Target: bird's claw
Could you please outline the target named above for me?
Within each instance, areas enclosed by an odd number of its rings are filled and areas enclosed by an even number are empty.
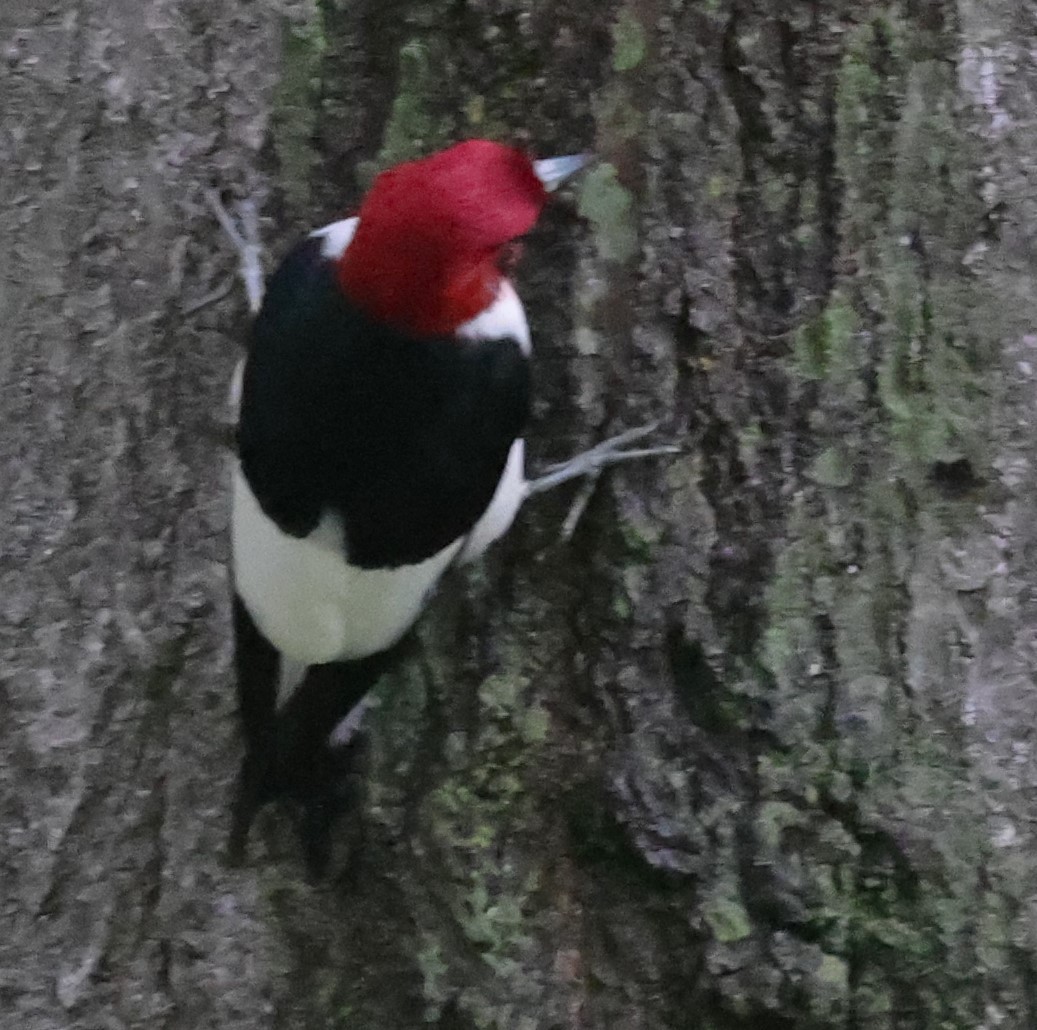
[[[629,430],[603,441],[566,461],[549,465],[542,475],[527,483],[527,496],[544,492],[573,479],[588,476],[595,480],[604,468],[622,462],[681,453],[681,448],[672,444],[643,448],[629,448],[628,445],[643,439],[658,429],[660,423],[654,422],[649,424]]]
[[[614,452],[618,449],[649,436],[659,428],[659,421],[655,421],[645,425],[633,428],[615,436],[599,442],[576,457],[589,458],[593,456]],[[545,467],[544,473],[549,474],[570,465],[574,458],[569,460],[550,464]]]
[[[239,254],[239,274],[244,284],[250,312],[254,314],[258,312],[262,302],[263,294],[262,246],[260,241],[258,205],[250,197],[235,203],[236,216],[229,212],[215,190],[207,189],[204,193],[206,201],[223,230]]]

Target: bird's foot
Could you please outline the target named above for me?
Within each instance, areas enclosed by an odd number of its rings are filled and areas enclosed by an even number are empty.
[[[629,445],[645,438],[657,430],[660,423],[655,422],[628,431],[608,439],[565,461],[548,466],[542,476],[527,482],[527,494],[532,495],[547,491],[573,479],[589,476],[596,477],[606,467],[623,462],[681,453],[681,448],[672,444],[643,448],[628,448]]]
[[[609,466],[623,462],[679,454],[682,449],[672,444],[643,448],[629,447],[656,431],[660,423],[654,422],[627,431],[604,441],[566,461],[548,466],[538,478],[528,481],[526,487],[527,497],[544,492],[577,478],[584,478],[584,486],[576,496],[562,525],[561,536],[564,541],[571,537],[595,489],[602,471]]]
[[[261,305],[264,291],[262,261],[262,245],[260,239],[258,205],[250,198],[235,202],[235,215],[228,211],[216,190],[209,189],[205,191],[206,202],[240,256],[239,274],[244,285],[250,311],[253,315],[257,313]]]
[[[576,478],[584,477],[584,485],[575,497],[561,528],[561,538],[566,541],[571,537],[595,489],[602,471],[608,466],[622,462],[677,454],[682,451],[678,446],[670,444],[647,448],[632,448],[628,446],[648,436],[658,428],[659,423],[655,422],[628,431],[606,440],[564,462],[548,466],[540,477],[527,482],[526,488],[527,496],[544,492]]]

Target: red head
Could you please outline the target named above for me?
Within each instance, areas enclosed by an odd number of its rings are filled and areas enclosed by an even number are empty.
[[[485,140],[470,140],[426,158],[398,165],[378,176],[361,206],[356,234],[340,261],[339,280],[346,294],[370,316],[417,335],[444,335],[452,332],[492,303],[501,279],[500,259],[507,244],[532,229],[548,197],[531,160],[523,151]]]

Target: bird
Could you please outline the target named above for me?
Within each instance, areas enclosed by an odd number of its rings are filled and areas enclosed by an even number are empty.
[[[374,179],[355,216],[318,228],[289,251],[258,296],[255,241],[245,240],[215,196],[211,205],[240,250],[254,314],[247,355],[236,374],[237,450],[232,469],[231,562],[234,668],[245,751],[235,789],[228,852],[233,863],[242,862],[254,817],[267,802],[284,797],[296,801],[299,835],[307,867],[318,876],[330,861],[332,825],[340,810],[341,724],[362,712],[368,693],[400,656],[406,638],[448,569],[479,557],[510,528],[523,502],[533,495],[621,460],[676,452],[674,447],[629,449],[655,425],[620,434],[533,479],[526,477],[524,435],[530,411],[532,341],[527,317],[509,274],[520,239],[533,228],[554,189],[587,164],[586,154],[536,160],[520,147],[474,138],[388,169]],[[306,670],[288,700],[278,708],[279,685],[288,666]]]

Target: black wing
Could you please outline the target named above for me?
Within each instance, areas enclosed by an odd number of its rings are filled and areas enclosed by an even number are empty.
[[[255,326],[245,369],[239,430],[239,450],[245,477],[265,513],[285,532],[301,538],[311,532],[329,507],[342,515],[350,563],[366,568],[394,567],[426,559],[469,531],[490,503],[513,441],[521,434],[529,413],[530,364],[513,338],[470,342],[450,338],[414,339],[370,320],[349,303],[335,281],[333,265],[320,255],[320,239],[310,238],[291,252],[271,279]]]

